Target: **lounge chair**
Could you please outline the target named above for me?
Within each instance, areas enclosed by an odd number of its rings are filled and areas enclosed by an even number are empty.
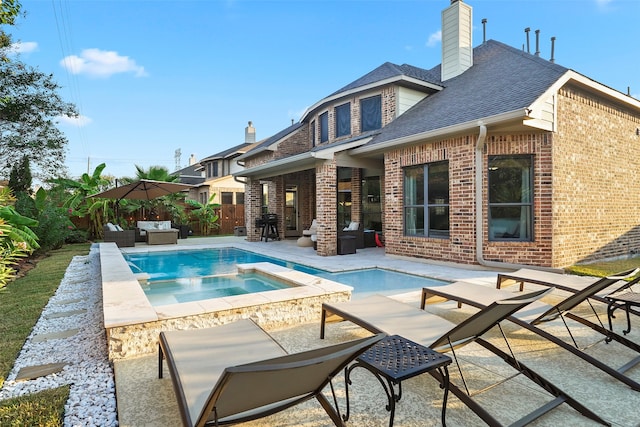
[[[531,304],[524,310],[517,312],[508,318],[513,322],[569,351],[599,369],[629,386],[636,391],[640,391],[640,383],[630,378],[624,374],[627,370],[640,363],[640,345],[605,328],[588,299],[599,292],[620,281],[632,278],[638,273],[636,269],[600,279],[581,290],[573,293],[555,305],[551,305],[538,301]],[[451,300],[456,301],[460,304],[467,304],[482,309],[497,301],[510,298],[518,294],[502,289],[492,289],[485,286],[463,282],[458,282],[446,285],[423,288],[420,307],[424,308],[426,303],[438,302],[443,300]],[[602,361],[591,356],[580,349],[566,321],[565,317],[580,323],[602,334],[607,341],[615,341],[637,352],[639,356],[616,370]],[[558,318],[562,320],[571,338],[572,343],[567,342],[560,338],[540,328],[539,325]],[[588,302],[600,324],[592,322],[569,311],[585,301]]]
[[[516,359],[513,353],[508,354],[480,337],[504,319],[551,291],[547,289],[525,294],[521,294],[507,300],[499,300],[457,325],[443,318],[412,306],[384,296],[376,295],[355,301],[332,303],[323,303],[320,336],[324,339],[326,322],[329,316],[335,315],[352,322],[374,333],[385,333],[391,335],[399,335],[440,352],[451,351],[462,375],[461,369],[455,354],[455,349],[472,342],[476,342],[504,360],[511,366],[555,397],[553,400],[527,415],[512,425],[525,425],[537,419],[561,404],[566,403],[586,417],[605,425],[609,424],[541,376]],[[449,382],[449,390],[453,393],[486,423],[492,426],[498,426],[502,424],[474,400],[468,392]],[[444,378],[436,371],[428,372],[442,384]]]
[[[520,269],[511,273],[502,273],[498,274],[497,283],[496,288],[501,289],[512,284],[519,284],[519,291],[523,291],[525,283],[538,284],[538,285],[555,287],[557,289],[572,293],[578,292],[591,285],[598,279],[593,277],[554,273],[550,272],[530,269]],[[605,289],[589,297],[593,300],[601,302],[611,306],[612,311],[620,307],[620,304],[613,304],[605,297],[611,293]],[[625,283],[624,288],[629,288],[640,281],[640,274],[631,281]],[[640,316],[640,312],[630,308],[627,312]],[[620,292],[622,289],[618,289],[612,293]],[[616,277],[621,274],[615,274]]]
[[[385,336],[380,335],[327,347],[290,355],[262,329],[250,320],[240,321],[212,328],[191,330],[161,332],[159,343],[159,378],[163,375],[163,357],[167,359],[184,426],[226,425],[248,421],[270,415],[312,398],[316,397],[336,426],[342,426],[343,422],[338,412],[321,392],[332,378],[361,353]]]

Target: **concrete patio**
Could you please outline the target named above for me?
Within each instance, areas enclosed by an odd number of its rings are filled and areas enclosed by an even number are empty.
[[[578,358],[540,338],[507,322],[504,327],[515,356],[614,426],[640,426],[640,393],[634,391]],[[220,238],[192,238],[180,241],[167,249],[196,245],[237,247],[283,259],[333,271],[358,268],[381,267],[446,280],[464,280],[494,287],[497,272],[463,266],[436,264],[385,256],[383,248],[367,248],[350,255],[319,258],[311,248],[297,247],[294,240],[247,243],[244,238],[224,237]],[[115,367],[119,422],[121,426],[180,425],[179,413],[168,370],[162,380],[157,378],[157,354],[149,356],[116,361]],[[533,383],[523,378],[516,378],[473,397],[505,425],[511,423],[552,399]],[[430,375],[422,375],[403,382],[403,396],[396,408],[395,426],[440,426],[442,391]],[[353,384],[350,389],[351,417],[346,425],[359,426],[381,426],[388,424],[388,414],[385,410],[386,397],[378,381],[367,370],[355,369],[352,376]],[[366,331],[348,322],[329,323],[326,340],[319,340],[319,321],[281,329],[267,330],[289,353],[327,345],[368,335]],[[471,344],[455,351],[472,393],[515,372],[498,358],[477,344]],[[244,424],[248,426],[324,426],[332,425],[317,401],[310,401],[302,405],[260,420]],[[637,355],[620,345],[603,343],[597,333],[582,327],[575,327],[576,337],[581,344],[596,343],[587,350],[589,354],[609,361],[612,366],[620,366]],[[551,413],[534,422],[533,426],[576,426],[597,425],[566,405],[562,405]],[[450,395],[447,407],[447,424],[451,426],[477,426],[486,425],[455,397]],[[454,302],[427,306],[428,311],[458,323],[476,310],[466,307],[456,310]],[[342,374],[333,379],[341,412],[345,411],[344,378]],[[487,334],[489,341],[506,351],[506,346],[496,328]],[[419,291],[395,296],[400,300],[419,306]],[[566,335],[560,320],[544,326],[547,331]],[[455,363],[450,366],[451,382],[463,387]],[[640,326],[635,322],[629,338],[640,343]],[[633,368],[627,375],[640,381],[640,368]],[[616,330],[624,329],[624,316],[617,316]],[[159,246],[153,247],[137,246],[134,250],[161,250]],[[558,293],[549,297],[552,301],[563,295]],[[605,306],[598,305],[599,311],[604,312]]]

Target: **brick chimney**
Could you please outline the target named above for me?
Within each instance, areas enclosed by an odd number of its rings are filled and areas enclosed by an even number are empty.
[[[251,120],[250,122],[249,120],[248,125],[245,129],[245,143],[247,143],[252,144],[256,142],[256,138],[255,129],[252,125],[252,124]]]
[[[461,74],[473,65],[472,26],[472,8],[461,0],[451,0],[451,5],[446,9],[442,11],[442,54],[441,77],[442,81],[445,81]]]

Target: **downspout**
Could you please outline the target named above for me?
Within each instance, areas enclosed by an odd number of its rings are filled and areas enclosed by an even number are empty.
[[[483,222],[483,152],[487,131],[485,124],[479,124],[479,132],[475,147],[475,182],[476,186],[475,193],[475,202],[476,222],[475,226],[476,244],[476,258],[478,263],[487,266],[486,262],[483,257]]]
[[[483,153],[487,131],[485,124],[479,124],[479,132],[475,148],[475,181],[476,185],[475,198],[475,203],[476,219],[475,223],[476,237],[476,259],[479,264],[491,268],[506,269],[515,270],[525,268],[556,272],[562,272],[557,269],[534,266],[493,261],[488,261],[484,259],[483,254],[484,219],[483,218],[483,157]]]
[[[236,176],[234,176],[234,181],[235,181],[242,184],[247,185],[248,181],[247,180],[243,180]],[[244,161],[240,160],[236,160],[236,164],[239,166],[244,168],[245,164]]]

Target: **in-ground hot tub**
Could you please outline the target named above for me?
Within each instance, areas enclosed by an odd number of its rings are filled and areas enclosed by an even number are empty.
[[[110,360],[127,358],[154,353],[157,349],[157,341],[160,331],[211,327],[244,318],[248,318],[265,327],[281,327],[319,321],[322,302],[349,301],[353,288],[330,280],[269,263],[242,264],[237,267],[239,272],[252,272],[265,275],[288,284],[287,288],[275,290],[152,307],[136,277],[114,243],[101,243],[99,246],[103,294],[104,323],[107,335]]]

